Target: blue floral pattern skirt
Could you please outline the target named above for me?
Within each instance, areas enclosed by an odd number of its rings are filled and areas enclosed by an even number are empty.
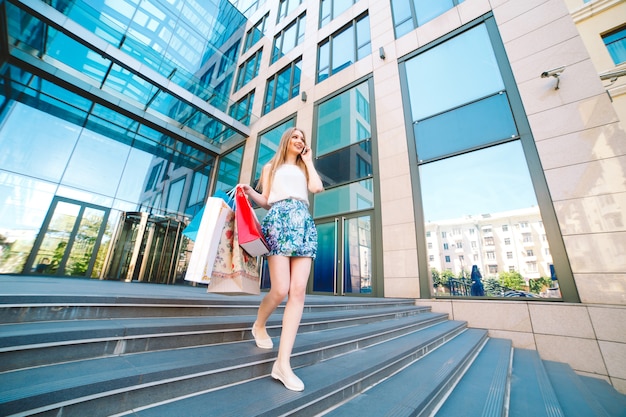
[[[299,257],[308,257],[315,258],[317,250],[317,230],[306,203],[300,200],[292,199],[286,199],[274,203],[262,221],[262,231],[270,249],[266,256],[277,255]]]

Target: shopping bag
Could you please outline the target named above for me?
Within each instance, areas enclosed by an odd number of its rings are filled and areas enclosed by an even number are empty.
[[[246,253],[240,246],[238,240],[238,231],[234,212],[230,210],[226,219],[225,225],[222,231],[215,259],[207,292],[234,295],[238,295],[249,294],[256,295],[260,294],[260,279],[257,261],[257,258]]]
[[[199,212],[196,216],[201,216],[195,236],[195,240],[184,280],[208,284],[209,282],[223,228],[228,214],[233,212],[221,198],[209,197],[201,215]]]
[[[258,218],[252,208],[241,187],[237,187],[235,198],[235,208],[237,228],[238,232],[239,244],[247,253],[253,256],[260,256],[269,252],[268,246],[263,236]]]

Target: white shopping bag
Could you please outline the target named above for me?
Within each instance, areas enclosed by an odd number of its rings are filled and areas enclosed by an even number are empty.
[[[212,271],[218,247],[228,214],[233,212],[222,198],[213,197],[209,197],[205,206],[197,233],[194,245],[184,279],[188,281],[209,284]]]

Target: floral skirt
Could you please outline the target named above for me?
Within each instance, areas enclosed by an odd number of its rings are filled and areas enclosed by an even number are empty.
[[[262,231],[270,249],[266,256],[277,255],[299,257],[308,257],[315,258],[317,250],[317,230],[306,203],[300,200],[292,199],[286,199],[274,203],[262,221]]]

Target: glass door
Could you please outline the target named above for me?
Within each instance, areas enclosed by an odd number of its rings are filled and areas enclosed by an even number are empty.
[[[342,217],[338,217],[317,223],[318,237],[318,251],[313,267],[313,277],[311,292],[340,295],[372,294],[372,285],[373,257],[374,249],[372,245],[372,217],[369,213]]]
[[[46,275],[91,277],[109,213],[109,208],[97,206],[82,202],[55,196],[45,219],[25,266],[23,273],[34,273]]]

